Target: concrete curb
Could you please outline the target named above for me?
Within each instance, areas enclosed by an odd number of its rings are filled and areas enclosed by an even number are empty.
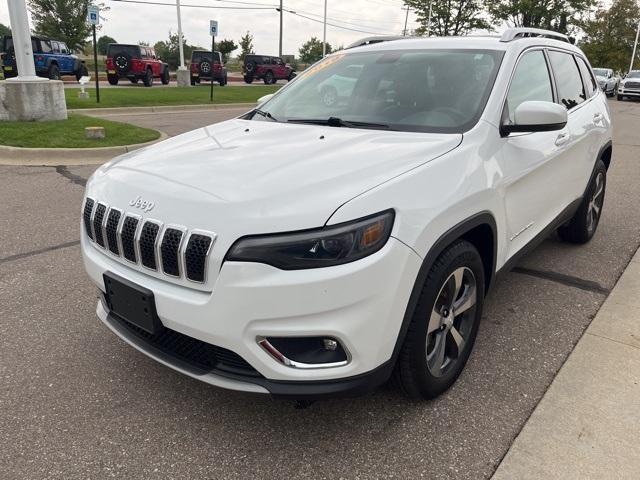
[[[640,307],[640,249],[633,257],[608,297],[561,369],[493,475],[492,480],[528,480],[637,479],[640,468],[640,451],[637,447],[640,440]]]
[[[0,165],[30,165],[32,166],[43,165],[49,166],[54,165],[74,165],[101,164],[119,155],[157,143],[168,138],[167,134],[160,131],[160,137],[153,141],[137,144],[107,147],[89,148],[28,148],[5,146],[0,146]]]
[[[240,108],[254,108],[257,103],[234,103],[232,104],[219,104],[209,105],[205,104],[187,105],[163,106],[141,107],[114,107],[102,108],[72,109],[67,112],[90,115],[95,115],[99,114],[103,115],[120,114],[132,115],[146,113],[175,113],[189,111],[211,111]]]

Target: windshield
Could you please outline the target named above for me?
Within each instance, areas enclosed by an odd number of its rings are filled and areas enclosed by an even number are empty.
[[[608,73],[608,70],[606,69],[598,68],[594,68],[593,70],[596,76],[606,77]]]
[[[640,78],[640,71],[631,71],[627,76],[627,78]]]
[[[502,56],[501,51],[473,50],[405,50],[401,51],[379,51],[333,55],[306,70],[289,86],[261,107],[262,112],[270,115],[253,115],[253,120],[305,123],[318,123],[333,117],[342,120],[341,126],[366,128],[381,125],[392,130],[453,133],[466,131],[477,122],[491,90]]]

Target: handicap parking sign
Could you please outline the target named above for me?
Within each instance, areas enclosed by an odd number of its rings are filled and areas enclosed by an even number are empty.
[[[95,5],[89,5],[88,8],[88,21],[90,24],[97,25],[99,24],[99,7]]]

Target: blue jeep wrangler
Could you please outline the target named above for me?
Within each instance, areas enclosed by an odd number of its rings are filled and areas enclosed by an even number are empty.
[[[31,37],[36,73],[39,76],[44,77],[54,80],[59,80],[62,75],[74,75],[78,81],[82,76],[89,75],[86,66],[77,56],[72,54],[64,42],[33,36]],[[0,57],[3,63],[3,70],[5,78],[15,77],[18,74],[13,45],[13,40],[11,36],[4,36],[2,44],[2,54]]]

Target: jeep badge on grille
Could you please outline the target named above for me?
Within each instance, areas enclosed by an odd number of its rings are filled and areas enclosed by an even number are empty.
[[[129,205],[133,207],[141,209],[147,212],[151,211],[154,207],[155,206],[154,202],[146,201],[148,200],[143,200],[141,196],[137,196],[137,197],[129,202]]]

